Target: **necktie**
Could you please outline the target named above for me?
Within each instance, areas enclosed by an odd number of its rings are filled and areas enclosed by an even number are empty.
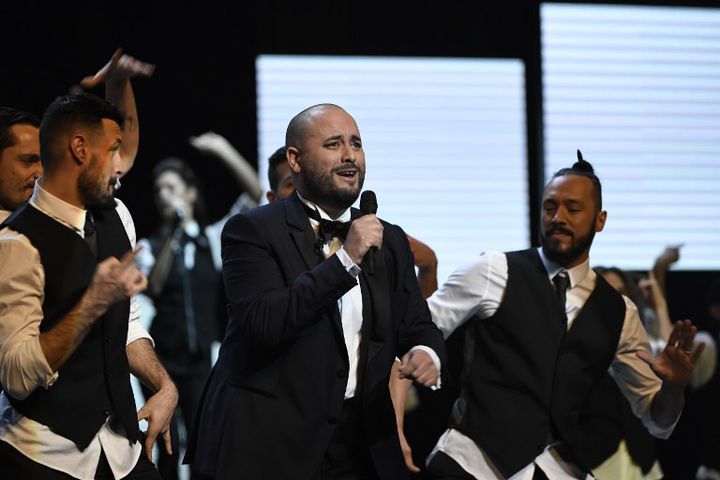
[[[83,229],[84,231],[84,238],[94,256],[97,257],[97,240],[93,217],[90,211],[91,210],[87,210]]]
[[[570,281],[566,271],[562,270],[557,273],[553,279],[553,283],[561,306],[563,310],[564,314],[563,313],[564,324],[567,324],[566,305],[566,292],[570,285]]]

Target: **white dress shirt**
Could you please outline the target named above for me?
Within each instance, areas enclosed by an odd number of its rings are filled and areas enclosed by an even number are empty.
[[[354,397],[357,384],[357,371],[363,318],[362,311],[362,295],[359,283],[358,276],[361,271],[360,267],[354,263],[342,246],[335,254],[349,273],[355,278],[357,284],[338,300],[338,306],[341,317],[342,328],[349,361],[349,372],[344,399]],[[336,218],[332,218],[321,208],[312,202],[305,199],[298,192],[297,194],[301,201],[312,210],[316,210],[319,214],[321,219],[332,221],[351,222],[351,212],[349,208]],[[439,373],[441,366],[439,358],[434,350],[427,346],[419,345],[413,347],[410,351],[421,350],[429,354]],[[329,243],[324,243],[323,248],[326,258],[329,254]],[[309,218],[312,227],[317,228],[319,223],[316,219]],[[439,388],[440,378],[435,388]]]
[[[6,218],[10,217],[9,216],[12,212],[0,209],[0,225]]]
[[[473,263],[454,272],[447,281],[428,301],[433,320],[443,332],[446,338],[457,328],[475,315],[482,319],[490,318],[495,314],[502,302],[508,279],[508,267],[505,253],[490,250],[482,255]],[[611,370],[620,389],[631,405],[633,411],[653,435],[660,438],[668,438],[675,425],[664,428],[653,422],[650,413],[650,408],[654,395],[660,390],[662,382],[644,361],[636,357],[640,350],[651,351],[647,336],[635,306],[627,297],[623,297],[626,307],[624,322]],[[428,459],[428,464],[436,452],[441,451],[452,458],[466,471],[479,479],[503,479],[502,475],[473,440],[451,427],[442,435]],[[567,270],[570,281],[565,306],[569,330],[596,285],[596,274],[589,266],[589,259],[582,264]],[[549,445],[534,461],[511,477],[512,480],[532,480],[536,463],[551,480],[592,479],[579,468],[562,460],[554,449]],[[548,275],[548,283],[563,268],[548,260],[539,248],[539,253]]]
[[[6,441],[31,460],[74,477],[84,479],[94,478],[101,452],[104,451],[115,478],[123,478],[133,469],[142,451],[140,443],[130,444],[126,438],[115,434],[105,423],[85,451],[80,451],[73,442],[52,432],[49,428],[21,414],[12,407],[6,395],[24,399],[38,388],[50,388],[59,375],[50,368],[40,346],[39,327],[43,317],[42,306],[44,298],[44,273],[38,251],[24,235],[7,228],[0,231],[0,269],[3,273],[3,281],[0,285],[0,380],[5,390],[0,395],[0,441]],[[30,204],[83,237],[86,211],[69,204],[47,192],[36,182]],[[135,298],[131,298],[126,345],[141,338],[152,339],[139,322],[140,310]],[[123,203],[118,200],[116,209],[127,233],[131,246],[135,246],[135,228],[129,212]]]

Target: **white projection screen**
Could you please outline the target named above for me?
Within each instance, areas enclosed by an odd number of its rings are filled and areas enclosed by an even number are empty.
[[[403,227],[407,233],[430,245],[439,258],[438,279],[441,284],[452,271],[487,249],[524,249],[529,243],[528,196],[524,65],[520,60],[334,56],[295,56],[261,55],[256,60],[259,170],[264,179],[269,155],[284,144],[285,130],[290,119],[306,107],[325,102],[339,104],[353,115],[359,125],[367,161],[366,188],[376,191],[379,206],[378,215]]]
[[[683,244],[678,270],[714,270],[720,268],[720,9],[702,8],[563,4],[546,3],[541,6],[545,153],[545,172],[546,178],[559,168],[571,165],[578,147],[594,166],[603,183],[604,205],[609,215],[605,230],[596,237],[591,260],[594,265],[616,265],[626,269],[641,270],[650,268],[655,257],[666,245]]]

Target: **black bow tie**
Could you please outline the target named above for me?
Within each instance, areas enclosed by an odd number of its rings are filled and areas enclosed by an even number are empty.
[[[323,219],[321,219],[319,224],[320,226],[320,231],[324,239],[328,240],[334,237],[339,237],[344,241],[347,235],[350,226],[350,222],[331,221]]]
[[[338,237],[345,241],[351,222],[344,222],[322,219],[318,211],[304,204],[305,210],[310,218],[318,222],[319,226],[319,230],[318,234],[326,241],[328,241],[334,237]]]

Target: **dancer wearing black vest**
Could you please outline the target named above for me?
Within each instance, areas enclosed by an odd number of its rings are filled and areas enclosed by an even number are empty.
[[[544,479],[592,478],[588,467],[596,440],[592,437],[595,430],[583,424],[583,415],[589,394],[611,366],[615,380],[636,413],[653,435],[667,439],[683,407],[683,392],[702,348],[691,351],[695,329],[689,321],[677,322],[664,353],[653,359],[636,307],[589,267],[589,252],[595,233],[603,230],[607,215],[602,209],[600,183],[590,164],[584,161],[578,151],[579,161],[571,168],[559,170],[543,192],[541,248],[508,253],[486,252],[473,264],[454,273],[428,301],[433,318],[446,336],[468,321],[460,398],[456,402],[448,430],[442,435],[429,458],[429,477],[435,479]]]
[[[0,380],[4,392],[0,396],[0,478],[64,479],[69,478],[160,478],[143,451],[137,420],[148,419],[147,448],[159,433],[168,437],[168,424],[178,396],[174,386],[155,356],[149,336],[138,323],[129,298],[144,289],[147,281],[134,264],[132,249],[135,235],[131,217],[123,204],[113,199],[117,176],[123,167],[119,151],[123,117],[113,105],[92,95],[80,94],[58,98],[47,109],[40,127],[41,155],[44,171],[28,204],[16,210],[0,233],[0,264],[5,275],[0,301]],[[130,371],[158,391],[137,414],[129,378]]]

